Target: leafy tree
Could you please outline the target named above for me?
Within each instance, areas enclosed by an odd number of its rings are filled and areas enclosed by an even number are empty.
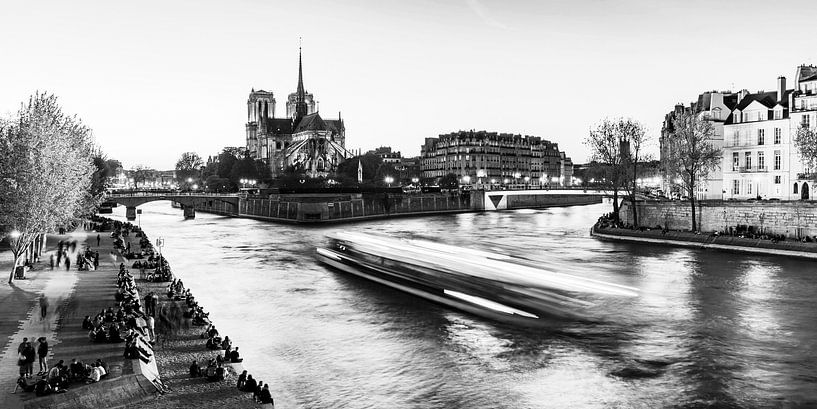
[[[695,190],[698,181],[704,179],[714,170],[720,166],[722,152],[711,143],[714,132],[712,122],[703,118],[698,114],[687,112],[676,113],[673,121],[674,129],[671,139],[666,143],[670,144],[669,154],[664,156],[665,166],[671,176],[679,181],[679,186],[684,189],[690,199],[692,218],[692,231],[698,231],[695,208]]]
[[[440,188],[447,189],[455,189],[459,187],[459,183],[457,175],[453,173],[449,173],[441,178],[438,183]]]
[[[358,185],[358,172],[359,162],[362,167],[363,184],[370,184],[377,181],[377,174],[378,170],[383,163],[382,157],[372,154],[359,155],[345,160],[338,165],[335,174],[336,180],[346,185]]]
[[[393,165],[386,163],[382,163],[377,169],[374,180],[375,183],[381,185],[387,185],[385,179],[387,176],[392,178],[394,183],[399,184],[399,172],[395,169]]]
[[[224,178],[220,178],[216,175],[211,175],[206,178],[205,183],[206,188],[204,189],[208,192],[225,193],[230,191],[230,181]]]
[[[106,190],[110,185],[110,178],[115,175],[117,171],[121,166],[120,162],[116,160],[107,159],[101,151],[97,150],[93,155],[92,161],[94,166],[94,170],[91,176],[91,183],[83,204],[83,214],[90,215],[94,213],[101,202]]]
[[[184,152],[176,163],[175,168],[176,179],[180,186],[188,183],[187,178],[200,179],[200,169],[203,165],[201,157],[194,152]]]
[[[600,183],[604,188],[613,192],[613,218],[618,221],[619,209],[618,195],[625,181],[625,169],[623,165],[623,157],[621,151],[622,143],[620,139],[621,131],[618,121],[605,118],[591,130],[584,142],[591,150],[591,166],[594,173],[602,175]]]
[[[218,155],[217,160],[217,175],[221,178],[230,179],[231,173],[235,164],[239,159],[228,150],[224,150]]]
[[[817,163],[817,132],[816,130],[801,125],[795,134],[794,141],[795,146],[803,164],[810,170],[814,170]]]
[[[35,93],[20,109],[15,117],[0,121],[0,189],[0,233],[8,236],[14,263],[9,278],[10,285],[14,276],[14,269],[22,255],[39,234],[49,232],[59,225],[71,224],[81,214],[83,204],[90,193],[91,176],[94,171],[91,130],[76,117],[64,114],[54,95]]]

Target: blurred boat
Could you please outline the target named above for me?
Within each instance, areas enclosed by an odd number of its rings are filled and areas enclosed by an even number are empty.
[[[594,304],[586,299],[601,296],[637,296],[637,291],[630,287],[544,269],[506,255],[452,246],[424,240],[402,239],[372,234],[340,232],[330,236],[330,247],[317,249],[317,260],[336,269],[454,308],[493,320],[525,326],[544,326],[553,318],[586,318],[587,309]]]

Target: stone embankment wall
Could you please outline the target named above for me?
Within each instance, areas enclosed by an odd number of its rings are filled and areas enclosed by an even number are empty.
[[[365,219],[399,215],[426,214],[473,211],[471,195],[447,194],[401,195],[387,195],[383,194],[367,195],[341,195],[329,198],[322,198],[274,196],[268,199],[254,198],[241,199],[238,216],[292,222],[327,222],[344,220]],[[197,206],[195,210],[228,215],[235,215],[230,206],[218,201],[207,202]]]
[[[706,232],[727,230],[738,225],[751,226],[755,229],[766,233],[783,234],[788,237],[817,236],[817,202],[791,201],[782,202],[774,201],[741,202],[723,201],[704,201],[696,203],[696,212],[700,231]],[[674,230],[691,230],[691,207],[689,201],[669,201],[667,202],[636,202],[639,225],[652,227],[659,226]],[[631,202],[623,201],[620,216],[623,223],[632,224]]]

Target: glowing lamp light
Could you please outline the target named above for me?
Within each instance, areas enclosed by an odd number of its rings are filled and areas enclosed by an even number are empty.
[[[10,232],[9,235],[12,239],[16,239],[20,237],[21,233],[17,230],[14,230]]]
[[[463,182],[467,184],[468,182],[469,184],[471,179],[470,176],[466,175],[467,176],[463,176],[462,181],[463,179]]]
[[[198,185],[197,184],[193,184],[192,187],[193,191],[194,190],[198,189]]]
[[[504,184],[508,184],[509,183],[509,179],[505,178],[503,182]]]
[[[521,175],[521,173],[517,172],[516,172],[513,174],[514,178],[519,178]]]
[[[526,183],[530,181],[530,177],[529,176],[525,176],[524,179]]]

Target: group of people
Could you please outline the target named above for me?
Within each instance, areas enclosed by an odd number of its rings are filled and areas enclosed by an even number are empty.
[[[37,344],[35,349],[34,344],[25,336],[22,341],[18,346],[18,365],[20,368],[20,377],[27,378],[34,376],[34,361],[38,359],[39,367],[39,371],[36,375],[42,375],[48,370],[47,365],[47,356],[49,352],[48,342],[46,337],[40,337],[36,340]]]
[[[249,375],[245,369],[239,376],[236,385],[239,390],[246,392],[252,392],[254,401],[260,404],[274,406],[274,401],[269,390],[269,384],[264,384],[263,381],[256,381],[250,373]]]
[[[52,368],[48,367],[47,359],[49,348],[46,336],[38,338],[36,349],[26,336],[18,347],[18,364],[20,368],[20,374],[12,393],[16,393],[18,389],[28,392],[34,392],[39,396],[65,392],[71,382],[83,382],[88,383],[97,382],[108,373],[107,365],[100,359],[89,365],[73,359],[70,365],[65,365],[63,360],[59,360]],[[39,359],[39,373],[33,374],[35,354]]]

